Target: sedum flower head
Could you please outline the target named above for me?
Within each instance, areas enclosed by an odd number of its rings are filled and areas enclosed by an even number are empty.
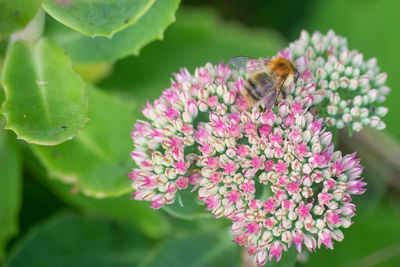
[[[388,108],[381,106],[390,90],[385,84],[387,73],[380,73],[376,58],[372,58],[367,61],[363,60],[363,55],[356,50],[348,50],[346,38],[338,36],[331,29],[326,35],[316,32],[311,35],[304,30],[301,34],[299,39],[290,44],[288,48],[279,53],[294,61],[301,71],[306,70],[297,82],[296,86],[291,88],[292,95],[296,98],[313,97],[313,102],[312,106],[317,110],[328,126],[340,129],[348,125],[350,132],[357,132],[367,126],[380,130],[386,127],[381,118],[386,115]]]
[[[375,125],[371,121],[385,114],[376,104],[382,101],[388,90],[383,84],[382,78],[374,64],[361,62],[356,52],[347,52],[345,40],[330,32],[325,37],[317,33],[311,37],[306,33],[302,33],[301,38],[279,54],[295,61],[300,73],[300,79],[289,90],[289,95],[271,110],[261,111],[257,107],[249,108],[240,93],[245,83],[245,76],[220,63],[217,67],[208,63],[191,74],[185,69],[174,75],[171,84],[153,104],[147,103],[142,111],[146,121],[137,121],[131,133],[135,148],[131,155],[136,164],[130,175],[134,191],[132,199],[151,201],[151,207],[157,209],[174,202],[179,190],[192,190],[204,207],[217,217],[225,217],[231,220],[235,243],[247,247],[260,266],[273,259],[279,261],[283,252],[293,245],[299,251],[304,247],[311,251],[322,245],[332,249],[334,240],[340,241],[344,238],[341,229],[349,227],[355,214],[355,205],[351,203],[353,194],[363,194],[365,184],[360,177],[363,168],[353,154],[342,156],[341,151],[334,151],[331,134],[324,125],[340,128],[347,124],[355,131],[362,129],[353,125],[357,123],[383,129],[381,120]],[[357,79],[357,87],[353,89],[343,83],[335,89],[328,84],[345,79]],[[352,109],[367,110],[369,114],[353,116]],[[338,72],[337,66],[341,61],[344,69]],[[377,92],[376,98],[370,97],[370,91]],[[336,112],[332,112],[332,104],[337,106]],[[328,74],[321,76],[322,69]],[[348,121],[346,113],[352,116]]]
[[[208,146],[199,146],[195,143],[195,139],[203,134],[202,129],[195,129],[194,120],[207,115],[210,110],[222,115],[227,112],[229,105],[232,105],[236,97],[235,80],[227,66],[220,64],[216,68],[209,64],[196,70],[195,75],[191,75],[186,69],[182,69],[180,73],[175,75],[175,81],[172,82],[171,87],[165,90],[160,98],[155,100],[153,105],[147,103],[142,112],[149,121],[137,121],[131,134],[134,141],[135,149],[131,155],[137,166],[130,174],[130,179],[134,181],[132,185],[135,190],[133,194],[133,199],[151,201],[151,207],[156,209],[160,208],[165,204],[173,203],[177,190],[186,189],[189,184],[196,184],[200,176],[199,170],[193,167],[193,162],[197,159],[199,151],[207,151]]]
[[[262,113],[240,112],[221,116],[211,115],[211,122],[199,126],[205,134],[195,140],[201,145],[208,144],[213,148],[202,152],[197,162],[202,177],[199,181],[198,197],[216,217],[224,216],[232,220],[233,224],[231,229],[234,234],[234,241],[248,248],[250,254],[254,254],[258,263],[262,265],[273,258],[280,260],[282,252],[294,244],[299,252],[304,244],[311,252],[322,244],[332,250],[334,240],[340,241],[344,238],[340,228],[347,228],[352,224],[351,219],[355,214],[355,206],[351,202],[351,194],[363,194],[365,184],[360,177],[362,169],[354,154],[344,156],[338,151],[334,152],[331,133],[325,130],[321,119],[317,120],[310,112],[304,111],[296,102],[291,105],[284,103],[279,105],[277,113],[270,110]]]

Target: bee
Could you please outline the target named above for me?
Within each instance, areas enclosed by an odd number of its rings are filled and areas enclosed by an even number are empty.
[[[230,59],[229,63],[241,71],[246,72],[246,80],[244,88],[241,93],[248,104],[252,107],[261,105],[265,110],[273,107],[281,93],[284,98],[286,97],[285,88],[289,86],[298,79],[299,73],[292,62],[282,57],[276,57],[272,59],[260,59],[242,56],[237,56]]]

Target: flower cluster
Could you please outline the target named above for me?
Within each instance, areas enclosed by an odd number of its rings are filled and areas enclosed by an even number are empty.
[[[282,252],[294,244],[299,252],[303,243],[311,251],[322,244],[332,249],[332,239],[341,241],[343,237],[340,227],[349,227],[356,207],[351,202],[351,194],[363,194],[365,184],[360,178],[362,168],[354,154],[343,156],[339,151],[333,152],[332,134],[324,130],[322,120],[315,120],[313,115],[297,105],[290,106],[284,103],[279,105],[277,114],[270,110],[259,114],[246,112],[229,114],[224,116],[211,115],[211,123],[199,126],[204,133],[195,140],[200,144],[207,144],[216,148],[202,153],[197,162],[202,177],[199,183],[198,197],[216,217],[224,216],[232,220],[233,224],[231,230],[235,234],[234,241],[247,247],[250,254],[255,254],[258,264],[262,265],[273,258],[280,260]]]
[[[214,68],[210,63],[204,67],[197,69],[193,77],[186,69],[182,69],[180,74],[175,74],[176,81],[172,82],[171,88],[165,90],[160,98],[154,101],[153,105],[147,103],[143,110],[143,115],[152,122],[137,121],[131,134],[134,141],[135,149],[131,155],[137,166],[130,174],[134,189],[133,198],[137,200],[144,200],[151,201],[151,207],[157,209],[166,204],[174,202],[177,190],[186,189],[189,184],[196,184],[200,176],[199,170],[191,167],[198,156],[196,152],[201,151],[205,153],[212,148],[207,144],[197,147],[194,140],[203,134],[202,129],[195,129],[193,121],[205,115],[210,110],[221,115],[225,114],[236,98],[237,87],[240,82],[235,82],[228,66],[221,64]]]
[[[355,132],[367,125],[377,128],[385,128],[380,118],[386,110],[375,105],[383,100],[389,90],[383,85],[386,76],[379,73],[372,60],[364,64],[358,53],[348,51],[344,40],[330,32],[325,37],[318,33],[311,36],[303,32],[301,38],[279,54],[296,62],[301,78],[290,88],[286,99],[281,99],[273,109],[262,111],[257,107],[250,108],[241,95],[245,82],[244,76],[222,64],[215,66],[208,63],[191,74],[185,69],[174,75],[171,85],[153,104],[147,103],[142,112],[148,121],[138,121],[131,132],[135,148],[131,155],[137,166],[130,174],[134,191],[132,199],[150,201],[152,208],[157,209],[174,202],[179,190],[192,190],[202,204],[217,217],[225,217],[231,220],[235,243],[247,247],[260,266],[274,258],[279,261],[283,252],[293,245],[301,252],[302,245],[312,252],[323,244],[328,248],[333,248],[333,240],[343,240],[341,229],[351,226],[355,210],[351,195],[363,193],[365,184],[360,177],[362,169],[354,154],[342,156],[341,151],[334,151],[331,134],[324,125],[342,128],[347,122]],[[315,107],[320,113],[315,117]]]
[[[301,71],[307,70],[301,77],[295,87],[290,88],[294,98],[312,97],[314,106],[318,111],[328,126],[341,129],[348,125],[350,132],[359,132],[363,127],[368,126],[380,130],[386,127],[381,118],[386,115],[388,108],[379,105],[386,100],[386,95],[390,92],[390,88],[385,85],[387,74],[379,72],[376,58],[372,58],[367,61],[363,61],[363,55],[357,51],[348,49],[346,38],[338,36],[331,30],[326,35],[316,32],[311,36],[303,30],[299,39],[290,44],[288,48],[280,52],[281,56],[293,60]]]

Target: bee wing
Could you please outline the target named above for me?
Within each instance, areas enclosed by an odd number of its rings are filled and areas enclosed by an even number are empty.
[[[282,78],[272,83],[268,83],[264,86],[263,91],[264,95],[262,103],[262,105],[265,109],[269,109],[273,107],[275,105],[276,101],[280,94],[283,85],[286,79],[287,78]]]
[[[258,59],[250,57],[242,56],[235,56],[237,57],[232,57],[229,61],[230,64],[240,70],[246,73],[250,73],[254,72],[258,70],[263,70],[265,67],[266,62],[264,59],[258,58]]]
[[[271,90],[269,91],[268,91],[265,97],[264,97],[261,105],[263,106],[265,110],[270,109],[274,106],[276,101],[278,97],[278,94],[276,90]]]

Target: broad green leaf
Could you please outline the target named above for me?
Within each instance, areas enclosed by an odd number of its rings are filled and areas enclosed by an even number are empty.
[[[45,13],[43,9],[39,9],[39,10],[35,16],[26,26],[26,27],[20,30],[14,32],[10,37],[10,41],[8,45],[9,46],[13,43],[19,40],[23,40],[32,43],[37,41],[42,35],[44,30],[45,22]]]
[[[33,145],[32,149],[49,172],[49,176],[67,183],[71,183],[75,185],[77,189],[87,195],[96,197],[119,196],[132,190],[127,175],[133,166],[133,162],[130,157],[130,153],[132,149],[132,141],[130,137],[130,130],[135,119],[133,111],[136,107],[130,103],[124,102],[117,98],[109,94],[103,92],[91,86],[88,86],[87,93],[90,103],[89,111],[88,115],[90,119],[85,128],[81,130],[73,140],[64,143],[53,147]]]
[[[27,232],[29,232],[32,227],[33,226],[46,220],[59,213],[64,210],[67,206],[60,198],[50,191],[45,187],[40,184],[32,177],[25,172],[22,188],[22,200],[19,218],[20,234],[15,238],[19,238]],[[27,149],[20,152],[23,156],[23,163],[24,169],[26,166],[27,159],[26,155]]]
[[[305,24],[298,24],[293,27],[293,36],[297,38],[300,29],[304,28],[310,31],[318,30],[324,32],[332,28],[336,33],[344,36],[348,39],[349,47],[357,50],[364,54],[364,59],[368,59],[372,57],[376,57],[382,72],[387,72],[388,76],[387,85],[393,89],[384,105],[388,107],[389,111],[384,120],[387,126],[387,130],[398,138],[400,138],[400,106],[397,101],[400,99],[400,90],[396,90],[400,85],[400,77],[398,74],[398,62],[400,62],[400,54],[398,51],[398,45],[400,41],[399,27],[400,23],[400,16],[397,14],[400,9],[400,2],[396,0],[376,1],[360,1],[333,0],[329,1],[315,1],[313,8],[309,10],[308,17]]]
[[[43,1],[44,0],[0,0],[0,35],[7,35],[12,33],[12,32],[25,27],[28,23],[35,15]]]
[[[1,106],[5,99],[5,95],[4,90],[1,85],[0,83],[0,106]]]
[[[134,266],[141,260],[151,243],[138,232],[129,225],[125,224],[121,224],[99,218],[82,218],[69,213],[63,213],[38,226],[17,243],[7,264],[11,267],[27,266],[36,267],[71,266],[100,266],[104,267],[109,266],[127,267]]]
[[[0,263],[4,257],[4,253],[8,240],[18,232],[18,216],[20,207],[21,181],[22,176],[21,162],[19,150],[14,138],[11,134],[0,128],[0,207]],[[2,121],[0,117],[0,125],[2,125]]]
[[[178,12],[176,22],[167,30],[164,42],[154,42],[143,50],[140,57],[130,57],[117,62],[112,73],[102,84],[103,86],[133,92],[135,99],[139,98],[144,105],[146,98],[152,99],[159,96],[162,90],[170,86],[170,80],[173,72],[178,72],[180,67],[186,67],[191,71],[207,62],[215,64],[222,61],[226,63],[232,56],[243,55],[257,57],[264,57],[276,54],[278,50],[284,46],[283,41],[279,35],[272,31],[248,29],[236,24],[228,24],[221,21],[214,13],[204,10],[193,10],[183,9]]]
[[[78,192],[74,192],[74,188],[68,185],[63,184],[55,180],[49,179],[42,175],[39,179],[42,183],[61,198],[68,204],[85,212],[105,216],[123,221],[132,223],[134,225],[143,233],[147,236],[157,239],[167,234],[170,229],[170,225],[164,214],[149,208],[149,204],[147,202],[130,200],[130,196],[126,195],[115,197],[99,199],[88,197]]]
[[[93,64],[75,64],[73,67],[74,71],[80,75],[83,79],[86,82],[95,84],[101,81],[111,73],[113,66],[113,64],[109,63],[95,63]]]
[[[61,47],[67,51],[74,63],[95,63],[109,61],[113,61],[131,55],[138,55],[142,47],[157,39],[162,39],[164,30],[175,20],[175,12],[178,7],[180,0],[157,0],[151,7],[136,23],[117,33],[110,39],[103,37],[98,37],[92,38],[71,30],[61,24],[50,21],[49,26],[46,30],[46,35],[54,39]]]
[[[163,266],[184,267],[188,266],[195,267],[237,267],[241,266],[240,252],[241,248],[231,241],[231,237],[228,233],[228,229],[224,229],[219,232],[214,232],[194,233],[188,236],[172,238],[166,240],[159,245],[157,249],[148,255],[148,256],[140,266],[141,267],[158,267]]]
[[[85,124],[87,120],[88,101],[85,95],[84,84],[82,80],[71,68],[71,62],[62,49],[49,39],[43,38],[34,44],[23,41],[17,41],[10,47],[5,60],[2,78],[2,85],[5,90],[6,100],[2,106],[2,110],[7,122],[5,127],[14,131],[19,139],[32,143],[46,145],[53,145],[61,143],[74,137]]]
[[[354,217],[354,224],[349,228],[344,230],[344,240],[341,242],[334,242],[334,250],[320,249],[315,253],[309,254],[309,260],[300,266],[314,267],[312,266],[349,266],[353,267],[362,266],[368,266],[397,267],[400,260],[400,245],[399,241],[400,231],[400,210],[398,206],[395,212],[388,202],[382,202],[373,212]],[[394,199],[391,201],[398,201],[398,199]]]
[[[199,217],[208,217],[211,215],[205,211],[205,206],[201,205],[199,201],[196,200],[196,193],[191,192],[188,190],[181,190],[177,192],[176,198],[174,203],[166,205],[163,208],[164,210],[173,216],[178,218],[187,220],[191,220],[195,219]]]
[[[46,11],[46,12],[65,25],[79,32],[93,37],[98,36],[103,36],[112,37],[113,34],[135,23],[138,19],[144,15],[156,0],[104,0],[100,1],[84,0],[48,0],[43,3],[43,7]]]

